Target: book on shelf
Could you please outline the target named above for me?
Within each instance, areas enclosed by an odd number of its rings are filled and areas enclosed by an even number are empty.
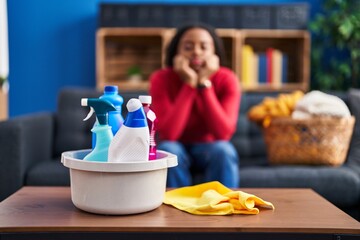
[[[280,87],[282,83],[282,52],[277,49],[272,49],[271,58],[271,68],[272,66],[271,72],[272,76],[271,77],[271,86],[276,87]]]
[[[253,76],[251,84],[252,87],[257,87],[259,82],[259,58],[258,54],[254,53],[253,54]]]
[[[267,62],[267,58],[266,53],[260,52],[256,55],[258,55],[258,64],[259,62],[258,69],[258,83],[263,85],[267,83],[267,66],[266,68]]]
[[[257,70],[258,68],[258,58],[254,52],[253,48],[249,45],[244,45],[242,51],[242,57],[241,55],[242,63],[241,80],[242,84],[245,88],[252,87],[256,86],[257,82],[258,74]]]
[[[266,51],[266,82],[268,85],[272,84],[273,79],[271,78],[273,77],[272,70],[273,69],[272,67],[273,61],[272,63],[273,48],[268,48]]]
[[[266,62],[265,67],[266,65],[266,83],[271,86],[276,87],[281,87],[281,85],[287,81],[288,56],[278,49],[272,48],[268,48],[265,54]],[[264,71],[263,69],[259,69],[259,71]],[[259,81],[261,81],[260,78]]]
[[[283,83],[287,82],[288,56],[278,49],[273,48],[269,48],[264,52],[254,52],[254,49],[249,45],[244,45],[242,52],[242,66],[241,79],[242,85],[246,88],[251,88],[256,87],[260,85],[264,85],[271,86],[277,88],[281,87]]]
[[[282,83],[287,83],[288,81],[288,57],[287,55],[283,53],[282,56]]]

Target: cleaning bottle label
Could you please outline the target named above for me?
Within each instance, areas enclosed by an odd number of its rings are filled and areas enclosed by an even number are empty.
[[[127,104],[128,114],[126,117],[122,127],[120,129],[116,134],[110,144],[109,149],[108,162],[139,162],[148,161],[149,149],[149,145],[150,139],[146,116],[141,103],[138,99],[132,97]]]

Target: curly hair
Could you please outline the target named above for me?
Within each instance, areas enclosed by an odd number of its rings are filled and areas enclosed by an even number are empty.
[[[194,23],[196,24],[191,24],[183,26],[179,28],[169,44],[166,51],[165,61],[165,65],[168,67],[173,67],[173,60],[176,55],[177,55],[178,45],[183,35],[189,30],[195,28],[200,28],[206,30],[211,36],[213,40],[215,49],[215,54],[219,57],[220,65],[224,67],[225,61],[225,54],[223,42],[221,38],[217,35],[214,28],[210,26],[203,23]]]

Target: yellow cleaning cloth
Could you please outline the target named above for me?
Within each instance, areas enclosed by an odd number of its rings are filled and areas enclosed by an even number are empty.
[[[175,207],[186,212],[197,215],[219,215],[242,214],[258,214],[260,210],[254,206],[274,209],[274,205],[271,203],[263,200],[257,196],[240,191],[234,191],[226,187],[219,182],[215,181],[192,186],[180,188],[168,191],[165,194],[164,203]]]

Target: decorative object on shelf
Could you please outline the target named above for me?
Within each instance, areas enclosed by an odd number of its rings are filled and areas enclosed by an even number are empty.
[[[360,1],[334,0],[325,0],[323,6],[323,12],[316,15],[314,19],[309,26],[313,33],[313,37],[311,57],[312,81],[312,88],[323,90],[345,90],[351,87],[360,87],[360,50],[359,46],[360,38]]]
[[[5,77],[1,76],[0,77],[0,89],[2,89],[5,84],[6,84],[7,80]]]
[[[130,67],[127,71],[128,81],[134,82],[138,83],[136,82],[141,82],[142,80],[142,72],[140,67],[136,65],[134,65]]]

